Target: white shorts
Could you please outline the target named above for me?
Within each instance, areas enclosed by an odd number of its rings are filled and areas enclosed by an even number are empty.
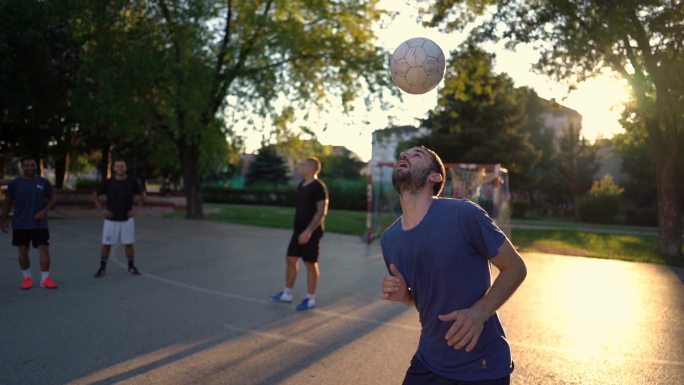
[[[135,243],[135,232],[134,219],[130,218],[125,221],[113,221],[105,219],[104,221],[102,235],[102,245],[114,245],[120,243],[126,245]]]

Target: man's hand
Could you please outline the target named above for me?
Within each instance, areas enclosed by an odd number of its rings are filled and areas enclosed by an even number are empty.
[[[403,276],[394,264],[390,264],[390,271],[391,275],[384,276],[382,287],[382,297],[384,300],[397,301],[407,303],[410,301],[410,296],[406,282]]]
[[[136,215],[138,211],[136,207],[133,207],[127,214],[128,218],[132,218]]]
[[[103,217],[106,218],[111,218],[113,215],[113,213],[107,209],[105,208],[103,208],[100,210]]]
[[[305,229],[298,237],[298,243],[301,245],[308,243],[311,238],[312,234],[312,231]]]
[[[37,221],[41,221],[45,220],[46,216],[46,212],[42,210],[40,211],[39,211],[34,215],[34,219]]]
[[[7,220],[3,220],[0,224],[0,228],[4,233],[8,233],[9,229],[10,228],[9,223]]]
[[[453,321],[453,324],[446,334],[445,337],[447,344],[455,349],[460,349],[465,347],[466,352],[472,351],[476,345],[481,334],[486,317],[483,312],[475,308],[470,308],[461,310],[454,311],[445,315],[439,315],[438,318],[444,322]]]

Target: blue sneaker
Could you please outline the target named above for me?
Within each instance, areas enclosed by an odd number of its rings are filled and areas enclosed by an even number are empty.
[[[304,311],[312,308],[315,307],[315,301],[311,299],[307,298],[305,298],[296,308],[297,311]]]
[[[283,291],[280,292],[270,297],[271,301],[278,302],[291,303],[293,299],[293,295],[291,294],[287,294]]]

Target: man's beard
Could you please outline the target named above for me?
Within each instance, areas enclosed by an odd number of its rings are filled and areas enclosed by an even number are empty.
[[[394,188],[400,195],[405,192],[414,193],[425,186],[430,173],[429,169],[416,170],[414,171],[408,169],[394,168],[392,175],[392,183]]]

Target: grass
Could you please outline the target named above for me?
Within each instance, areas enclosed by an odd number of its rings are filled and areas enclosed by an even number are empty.
[[[616,234],[594,233],[582,230],[582,223],[560,229],[552,227],[548,229],[512,229],[512,241],[523,252],[540,252],[567,255],[654,263],[680,266],[684,266],[684,261],[663,259],[657,252],[657,237],[650,235],[630,235],[618,234],[627,226],[615,226]],[[214,212],[207,215],[207,219],[227,223],[235,223],[255,226],[288,229],[293,226],[294,208],[288,207],[236,205],[206,205]],[[366,213],[357,211],[330,210],[326,220],[326,231],[334,233],[361,235],[365,233]],[[389,224],[396,218],[392,216],[383,219]],[[182,217],[182,214],[176,213],[173,217]],[[593,228],[593,225],[587,225],[586,229]],[[611,226],[602,226],[603,230]]]

